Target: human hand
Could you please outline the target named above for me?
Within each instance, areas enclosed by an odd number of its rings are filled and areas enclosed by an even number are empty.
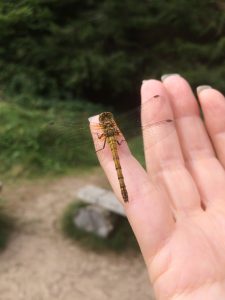
[[[208,87],[199,91],[198,96],[204,116],[205,124],[201,119],[198,104],[187,81],[177,74],[166,77],[162,82],[154,80],[144,81],[141,90],[142,101],[156,95],[162,95],[168,103],[167,115],[168,119],[175,118],[176,131],[160,141],[145,149],[147,173],[140,165],[127,149],[126,143],[119,148],[119,155],[130,201],[126,203],[122,199],[114,164],[110,153],[102,150],[97,153],[101,164],[118,198],[124,206],[129,221],[135,234],[141,249],[157,299],[164,300],[203,300],[225,300],[225,138],[225,97],[215,89]],[[149,143],[148,136],[144,134],[145,146]]]

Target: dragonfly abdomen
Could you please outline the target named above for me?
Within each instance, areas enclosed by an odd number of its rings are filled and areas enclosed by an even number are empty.
[[[128,202],[128,195],[124,180],[124,179],[120,162],[118,152],[117,145],[117,141],[115,137],[116,136],[112,136],[107,138],[107,141],[110,147],[116,170],[118,179],[119,181],[121,192],[123,198],[125,202]]]

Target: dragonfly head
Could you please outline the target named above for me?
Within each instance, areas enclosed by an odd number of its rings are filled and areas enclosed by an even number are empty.
[[[110,112],[104,112],[100,114],[99,117],[99,122],[102,124],[109,122],[112,122],[114,119],[113,114]]]

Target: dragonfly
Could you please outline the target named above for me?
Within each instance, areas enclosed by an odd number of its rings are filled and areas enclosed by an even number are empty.
[[[141,106],[121,115],[116,116],[116,122],[111,112],[103,112],[99,114],[98,122],[94,122],[90,121],[93,135],[95,136],[94,141],[96,152],[105,150],[107,145],[110,149],[115,168],[122,197],[124,202],[128,202],[129,198],[126,184],[126,180],[123,175],[123,168],[121,165],[119,153],[119,147],[126,141],[125,137],[132,139],[144,132],[150,137],[150,142],[148,146],[158,142],[170,134],[174,130],[173,119],[168,117],[168,103],[164,97],[159,95],[155,95],[146,101]],[[77,137],[77,142],[75,146],[80,147],[85,147],[86,143],[84,133],[88,131],[90,136],[90,129],[87,119],[84,124],[73,122],[60,124],[55,121],[48,122],[47,128],[52,130],[57,129],[56,139],[58,134],[66,134],[69,138],[72,136]],[[68,140],[68,147],[70,147],[70,143]]]
[[[120,187],[122,197],[124,201],[124,202],[128,202],[128,194],[124,180],[124,176],[123,175],[119,157],[117,147],[119,145],[124,141],[123,139],[120,141],[117,139],[121,134],[120,130],[119,130],[115,121],[114,120],[113,114],[110,112],[104,112],[99,114],[99,124],[103,132],[100,136],[98,134],[98,139],[104,138],[104,143],[102,149],[104,149],[107,141],[110,148],[115,166]]]

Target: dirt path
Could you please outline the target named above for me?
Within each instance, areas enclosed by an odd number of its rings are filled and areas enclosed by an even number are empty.
[[[118,255],[111,253],[99,254],[83,249],[62,236],[59,227],[59,220],[65,206],[76,198],[76,190],[86,183],[88,178],[68,177],[46,182],[38,181],[28,182],[18,185],[9,185],[4,188],[3,195],[8,201],[9,208],[17,219],[17,230],[7,248],[0,256],[0,300],[107,300],[130,300],[134,299],[149,300],[153,299],[150,290],[146,270],[141,256],[128,253]],[[94,173],[87,181],[96,182],[96,175]]]

